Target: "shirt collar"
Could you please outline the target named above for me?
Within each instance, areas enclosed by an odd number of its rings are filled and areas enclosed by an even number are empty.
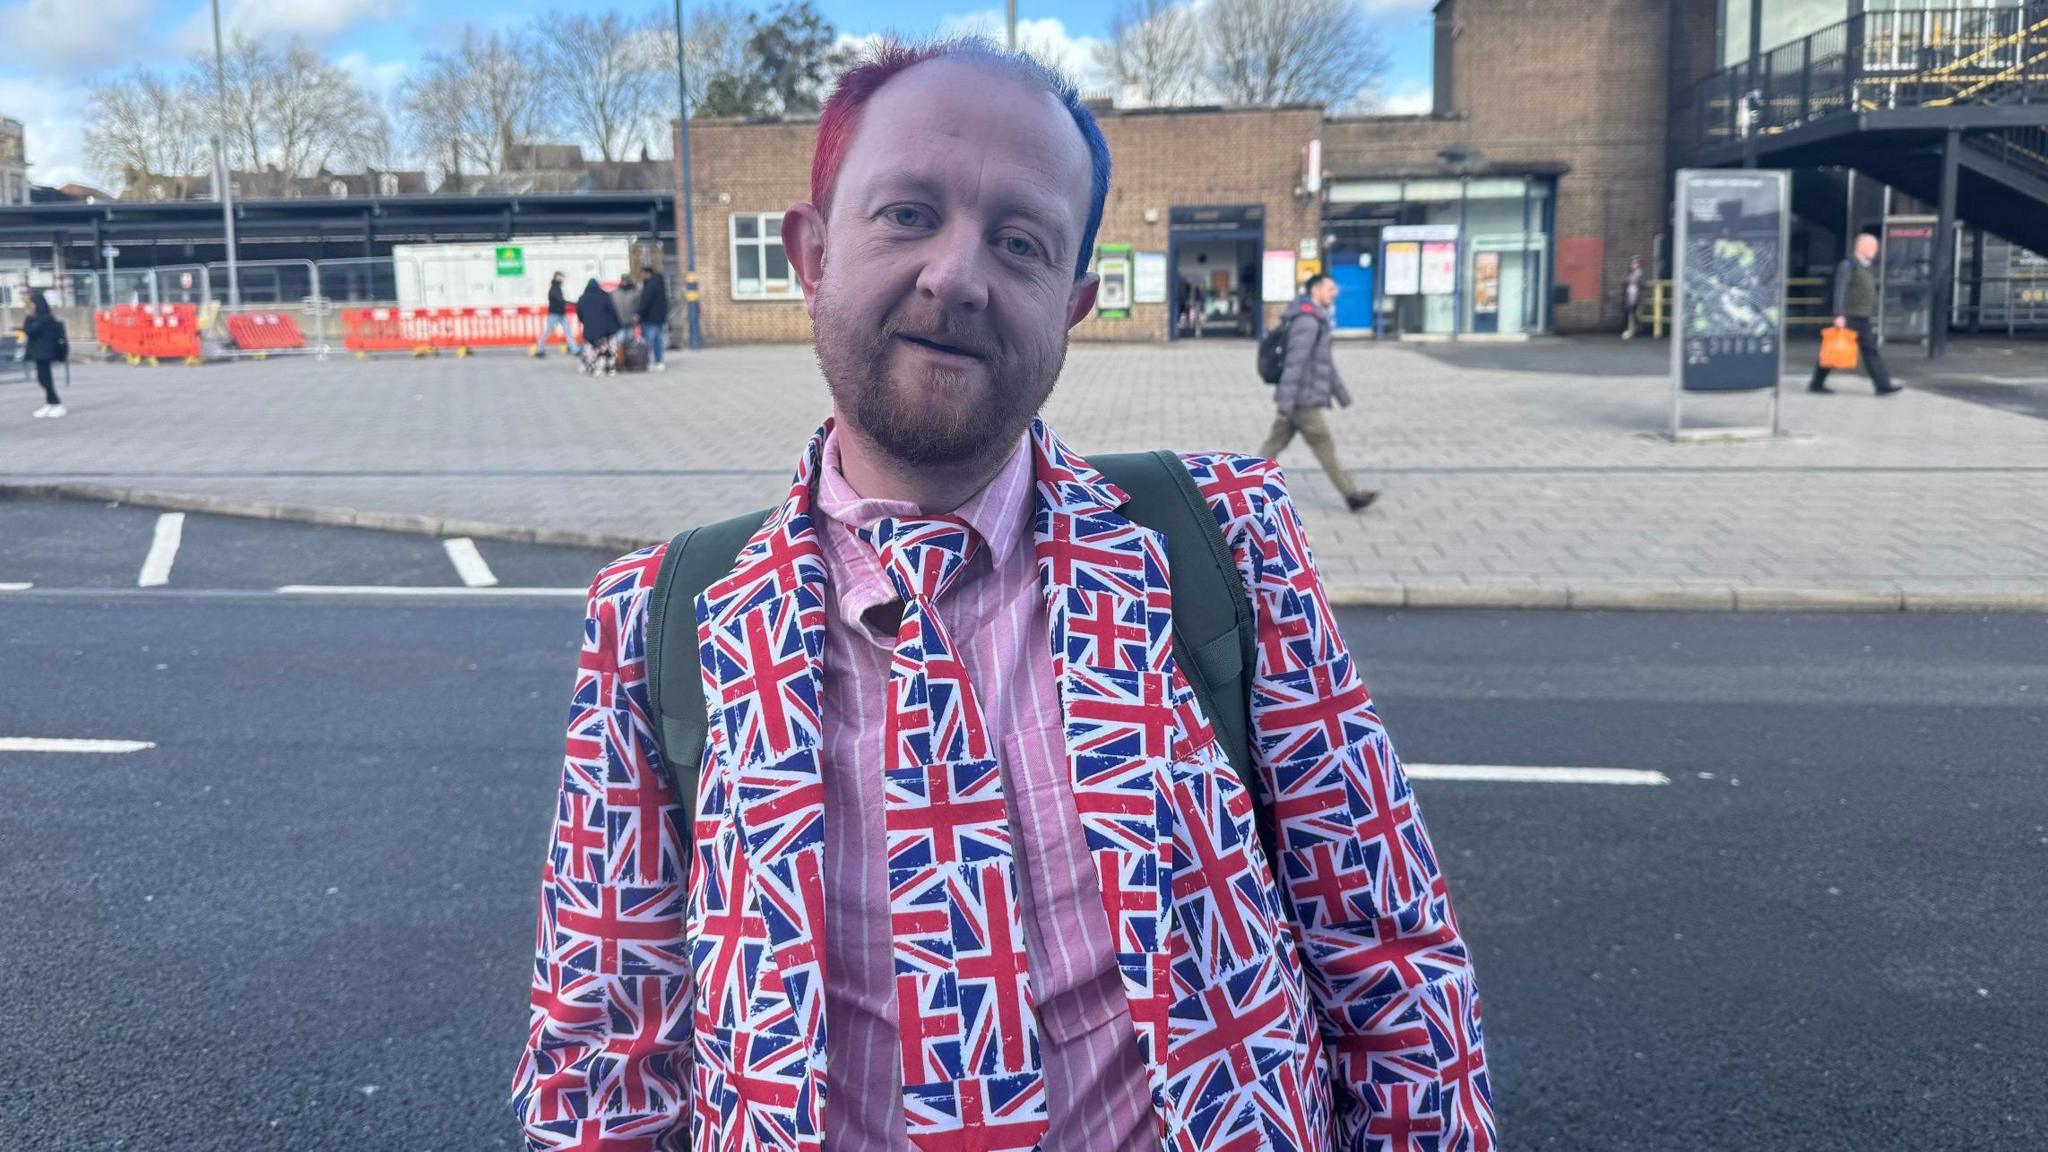
[[[1032,458],[1028,435],[1020,435],[1006,463],[996,476],[953,513],[975,530],[988,550],[992,567],[1000,568],[1010,560],[1031,530],[1033,483]],[[863,498],[844,477],[841,467],[841,428],[835,423],[824,444],[816,494],[818,510],[830,519],[848,527],[861,527],[885,516],[914,517],[922,513],[916,505],[906,501]]]

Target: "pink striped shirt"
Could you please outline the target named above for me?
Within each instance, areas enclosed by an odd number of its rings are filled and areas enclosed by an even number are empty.
[[[997,749],[1023,885],[1022,921],[1040,1021],[1050,1116],[1044,1152],[1137,1152],[1158,1147],[1146,1070],[1141,1063],[1069,777],[1044,602],[1033,553],[1034,469],[1028,437],[1022,437],[1004,470],[957,511],[988,544],[937,607],[959,647]],[[915,505],[861,498],[841,475],[837,428],[824,446],[815,504],[834,614],[826,626],[823,665],[823,778],[825,793],[827,1085],[825,1146],[831,1152],[907,1152],[886,876],[881,735],[893,636],[878,633],[862,619],[867,610],[897,599],[879,560],[852,530],[883,516],[918,515]]]

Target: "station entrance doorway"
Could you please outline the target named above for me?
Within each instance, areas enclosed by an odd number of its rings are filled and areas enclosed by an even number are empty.
[[[1168,250],[1169,339],[1257,338],[1264,332],[1263,311],[1260,302],[1261,264],[1265,233],[1263,205],[1217,205],[1213,206],[1176,206],[1171,209]]]

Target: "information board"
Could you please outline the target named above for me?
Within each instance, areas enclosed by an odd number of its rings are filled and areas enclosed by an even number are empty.
[[[1784,321],[1784,255],[1786,243],[1788,180],[1785,172],[1765,170],[1681,170],[1677,176],[1674,373],[1681,391],[1728,392],[1777,389],[1782,370]]]
[[[1384,292],[1390,296],[1416,295],[1420,289],[1420,245],[1412,240],[1386,243],[1384,256],[1386,281]]]
[[[1134,255],[1133,302],[1142,304],[1167,302],[1167,258],[1164,252],[1139,252]]]

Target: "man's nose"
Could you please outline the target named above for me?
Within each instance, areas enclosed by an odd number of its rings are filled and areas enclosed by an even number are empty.
[[[984,261],[988,254],[977,229],[958,222],[943,228],[931,238],[926,250],[927,257],[918,282],[919,289],[933,297],[946,308],[976,312],[986,309],[988,301],[988,283]]]

